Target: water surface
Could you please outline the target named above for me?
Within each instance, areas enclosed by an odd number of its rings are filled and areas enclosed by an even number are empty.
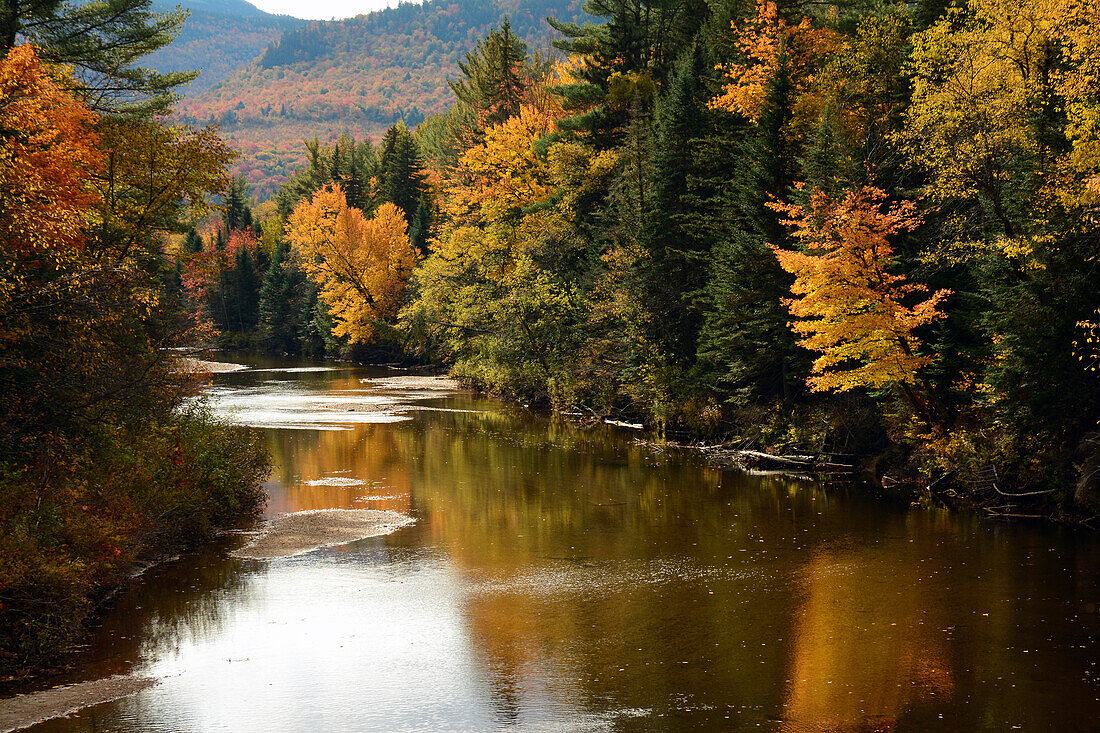
[[[903,507],[807,481],[716,470],[692,454],[641,444],[639,432],[610,426],[578,428],[471,395],[377,380],[403,372],[270,362],[216,375],[210,393],[214,409],[263,428],[277,465],[268,485],[268,514],[327,508],[378,508],[410,514],[417,522],[391,535],[268,562],[230,558],[239,537],[149,572],[115,604],[81,660],[77,680],[126,671],[163,678],[156,688],[34,727],[37,731],[657,731],[670,730],[871,731],[1096,730],[1100,712],[1100,672],[1097,651],[1100,542],[1091,534],[1044,526],[1009,525]]]

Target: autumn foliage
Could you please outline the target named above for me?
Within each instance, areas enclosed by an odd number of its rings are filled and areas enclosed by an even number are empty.
[[[298,205],[286,223],[286,237],[304,269],[318,286],[321,299],[327,304],[336,323],[334,333],[356,342],[369,342],[375,334],[378,320],[394,316],[411,270],[416,262],[416,253],[409,241],[406,222],[400,210],[392,203],[383,203],[373,218],[367,219],[360,210],[348,206],[343,190],[337,185],[329,185]]]
[[[138,560],[188,547],[263,503],[260,481],[269,468],[266,453],[255,438],[184,405],[195,394],[196,380],[178,370],[175,348],[192,343],[195,335],[182,315],[163,248],[165,237],[196,211],[202,211],[223,180],[229,152],[211,131],[169,127],[129,106],[127,115],[89,111],[89,89],[76,84],[63,68],[42,62],[33,47],[22,45],[0,52],[0,669],[5,674],[48,662],[73,642],[96,597],[124,578]]]
[[[64,74],[44,68],[33,47],[25,45],[14,49],[0,60],[0,199],[0,237],[6,246],[17,252],[80,247],[83,243],[85,226],[90,222],[90,210],[98,201],[95,191],[88,184],[88,177],[102,168],[103,156],[97,146],[98,138],[91,128],[97,117],[67,90],[68,79]]]
[[[742,58],[719,68],[727,79],[721,93],[711,101],[711,107],[741,114],[757,122],[765,106],[769,86],[779,73],[788,78],[793,88],[793,95],[803,107],[811,102],[810,92],[817,72],[823,61],[841,48],[840,38],[831,28],[817,26],[809,17],[804,17],[795,25],[791,25],[781,16],[775,3],[770,0],[758,0],[755,16],[743,22],[740,28],[735,21],[732,26],[734,36],[733,41]]]
[[[913,330],[943,317],[937,308],[951,292],[943,289],[909,306],[901,301],[927,295],[927,288],[888,271],[895,265],[890,239],[901,231],[914,229],[921,221],[911,202],[900,202],[883,211],[886,193],[867,186],[835,202],[822,192],[813,192],[808,209],[797,205],[775,204],[775,208],[790,217],[784,223],[790,225],[805,251],[795,251],[771,247],[783,268],[796,277],[791,289],[795,297],[785,302],[795,320],[790,326],[803,337],[801,345],[819,354],[807,383],[816,391],[844,391],[860,387],[873,388],[916,385],[920,371],[931,359],[919,353],[920,343]]]

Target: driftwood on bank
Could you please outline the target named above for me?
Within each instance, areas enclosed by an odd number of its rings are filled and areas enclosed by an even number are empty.
[[[855,472],[857,468],[855,461],[848,463],[839,462],[834,455],[816,454],[795,454],[779,455],[751,449],[717,446],[701,448],[712,460],[749,468],[758,468],[816,473],[840,473]]]

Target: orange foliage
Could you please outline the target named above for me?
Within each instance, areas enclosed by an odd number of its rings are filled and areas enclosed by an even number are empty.
[[[921,219],[910,202],[902,202],[883,212],[885,192],[868,186],[836,202],[820,191],[814,192],[808,211],[797,205],[775,204],[771,207],[790,216],[784,223],[795,228],[795,235],[805,244],[806,252],[790,251],[771,246],[783,269],[795,276],[792,292],[798,297],[784,301],[797,321],[791,324],[805,348],[822,353],[815,361],[808,385],[815,391],[844,391],[858,387],[879,388],[890,385],[917,384],[919,371],[930,359],[917,353],[920,343],[912,331],[943,316],[936,308],[951,291],[941,290],[909,308],[900,302],[908,296],[928,293],[924,286],[907,282],[904,276],[888,273],[894,255],[888,238],[918,225]]]
[[[370,341],[375,335],[377,321],[394,316],[411,272],[416,262],[416,254],[408,238],[405,219],[400,209],[391,203],[382,203],[373,219],[367,220],[360,210],[348,206],[344,192],[338,185],[328,185],[309,199],[300,202],[288,220],[286,227],[287,240],[299,257],[302,267],[319,286],[319,295],[328,306],[335,321],[334,334],[362,342]]]
[[[756,14],[739,29],[735,23],[731,23],[734,33],[734,42],[745,60],[717,67],[726,73],[727,81],[721,95],[712,100],[711,107],[741,114],[758,122],[764,109],[769,82],[782,70],[789,75],[794,91],[794,98],[805,104],[815,78],[814,74],[822,62],[841,47],[839,36],[829,28],[814,28],[810,19],[804,17],[798,25],[791,26],[779,15],[776,5],[770,0],[758,0]]]
[[[66,90],[67,77],[43,68],[33,47],[24,45],[13,48],[0,62],[0,223],[0,241],[14,252],[24,252],[79,248],[84,244],[83,230],[91,209],[98,201],[85,185],[88,174],[101,166],[102,157],[96,148],[98,138],[89,129],[97,117]]]

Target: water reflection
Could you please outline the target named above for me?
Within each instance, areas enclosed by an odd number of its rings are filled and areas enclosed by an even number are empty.
[[[1089,730],[1100,711],[1095,651],[1098,547],[1092,537],[1040,528],[992,526],[956,516],[906,511],[801,481],[716,471],[686,454],[633,443],[634,433],[601,426],[584,429],[518,412],[473,396],[364,383],[387,373],[347,370],[316,372],[240,372],[218,376],[222,406],[249,394],[276,408],[286,394],[301,393],[282,417],[316,408],[332,430],[272,429],[267,434],[278,465],[269,483],[269,514],[329,507],[391,509],[416,516],[417,524],[393,535],[267,563],[232,560],[221,547],[156,573],[119,603],[86,658],[84,676],[134,669],[164,677],[160,687],[39,727],[51,731],[494,730],[738,730],[818,731],[1046,729]],[[339,424],[339,404],[351,395],[353,405],[376,404],[407,419],[390,423]]]

